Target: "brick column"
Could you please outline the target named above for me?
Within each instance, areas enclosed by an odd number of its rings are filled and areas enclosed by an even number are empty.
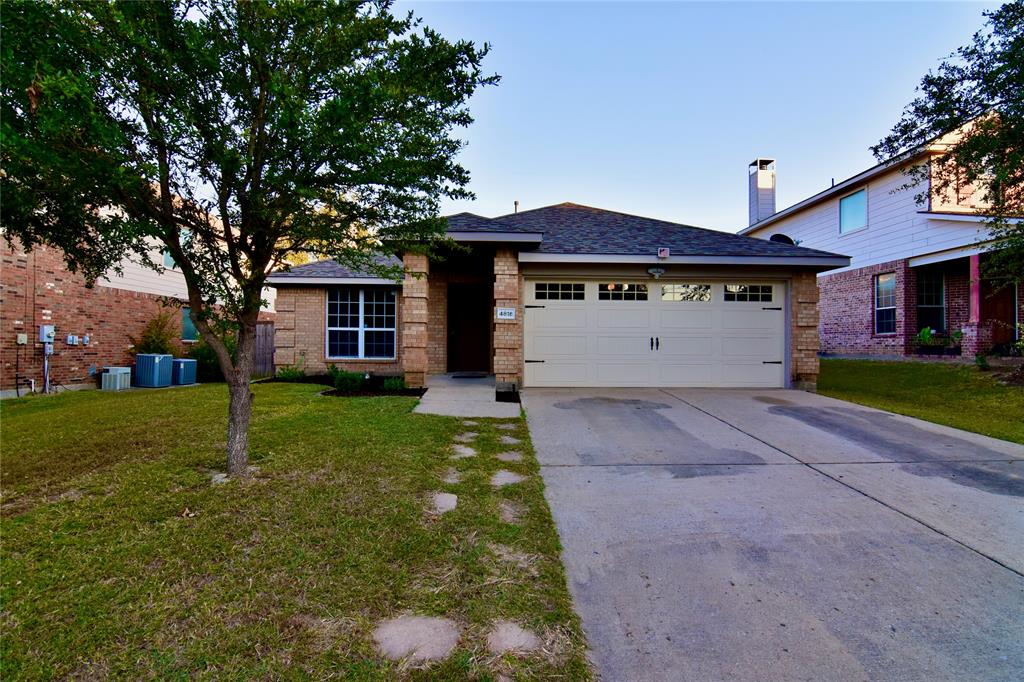
[[[819,312],[818,308],[819,294],[816,275],[810,272],[797,273],[792,279],[790,296],[791,382],[794,388],[815,391],[819,367],[818,351],[819,347]]]
[[[492,317],[494,321],[494,370],[496,377],[496,386],[499,391],[514,388],[518,389],[522,383],[523,313],[521,291],[522,279],[519,272],[517,252],[507,248],[498,248],[494,258],[494,290],[495,308],[511,308],[516,311],[514,320],[499,320],[495,311]]]
[[[406,253],[403,258],[406,273],[402,290],[402,316],[401,363],[406,383],[411,387],[421,387],[425,385],[428,368],[428,284],[429,262],[425,255]]]
[[[962,350],[962,355],[968,357],[989,351],[992,345],[992,327],[989,321],[983,322],[981,318],[981,306],[982,300],[981,289],[980,254],[974,254],[969,257],[968,294],[968,323],[963,327]]]

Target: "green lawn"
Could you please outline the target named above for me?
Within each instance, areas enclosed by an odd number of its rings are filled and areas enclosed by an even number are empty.
[[[512,432],[497,431],[494,420],[479,420],[478,457],[449,461],[447,449],[454,435],[465,430],[458,419],[411,414],[412,398],[325,398],[317,385],[257,384],[251,458],[259,470],[255,480],[212,486],[209,474],[222,468],[227,389],[220,385],[115,394],[90,391],[2,403],[2,570],[0,574],[0,674],[5,679],[62,677],[452,679],[493,679],[500,673],[519,678],[590,679],[583,638],[567,592],[558,543],[523,419]],[[464,637],[451,657],[426,669],[405,668],[377,656],[370,633],[381,619],[403,613],[446,616],[460,624]],[[527,657],[493,657],[485,650],[486,629],[498,617],[535,629],[546,641],[545,652]],[[523,439],[524,463],[500,463],[490,455],[506,448],[496,439],[506,432]],[[430,491],[456,492],[459,507],[440,518],[424,513]],[[494,492],[487,478],[501,467],[529,475],[528,481]],[[497,505],[502,498],[519,502],[526,510],[520,526],[500,522]],[[452,465],[463,473],[462,483],[444,486],[438,479]],[[498,557],[496,544],[520,553],[520,566]]]
[[[895,362],[826,359],[822,360],[817,391],[822,394],[1006,440],[1024,443],[1024,389],[1000,384],[988,373],[980,371],[972,365],[952,365],[940,363]]]

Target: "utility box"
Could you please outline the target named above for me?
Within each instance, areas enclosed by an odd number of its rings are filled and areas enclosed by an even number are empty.
[[[171,385],[173,356],[166,354],[137,354],[136,359],[136,371],[135,384],[140,387],[166,387]]]
[[[39,325],[39,337],[38,339],[40,343],[53,343],[55,339],[55,329],[54,325]]]
[[[113,391],[117,391],[129,389],[131,384],[131,367],[105,367],[101,377],[101,390]]]
[[[188,385],[196,383],[197,369],[197,361],[193,359],[173,359],[172,383],[175,385]]]

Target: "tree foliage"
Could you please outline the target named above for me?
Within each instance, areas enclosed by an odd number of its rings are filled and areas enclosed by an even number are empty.
[[[978,193],[982,207],[976,210],[986,216],[993,243],[985,274],[1000,283],[1024,281],[1024,224],[1014,219],[1024,216],[1024,0],[1018,0],[986,13],[986,26],[974,35],[972,41],[944,59],[936,70],[925,75],[918,88],[919,95],[908,105],[890,133],[871,149],[880,162],[931,145],[937,152],[927,163],[914,165],[909,170],[910,186],[929,179],[932,193],[947,196],[968,185]],[[922,194],[917,198],[924,204],[930,197]]]
[[[477,87],[497,81],[480,70],[487,47],[447,40],[411,16],[393,16],[388,2],[198,0],[129,2],[62,0],[47,3],[11,1],[4,3],[0,135],[0,187],[5,235],[29,248],[43,243],[63,249],[69,266],[93,280],[127,256],[159,271],[159,247],[168,250],[185,278],[191,315],[202,338],[215,352],[231,389],[228,469],[238,475],[244,468],[231,453],[244,454],[251,397],[248,386],[256,324],[267,274],[313,251],[360,270],[398,277],[375,256],[382,250],[422,249],[444,232],[437,215],[441,197],[467,198],[468,172],[455,160],[462,143],[451,133],[472,121],[465,103]],[[223,339],[238,339],[234,355]]]

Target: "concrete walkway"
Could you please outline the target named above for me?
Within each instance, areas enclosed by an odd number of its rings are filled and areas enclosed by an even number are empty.
[[[778,390],[532,389],[522,394],[530,429],[560,537],[571,591],[599,672],[606,679],[681,680],[813,679],[818,680],[1016,680],[1024,665],[1024,447],[803,392]]]
[[[456,378],[451,375],[434,375],[427,379],[427,391],[413,411],[419,413],[464,417],[499,418],[516,418],[520,416],[521,404],[496,402],[495,381],[493,376],[477,378]]]

